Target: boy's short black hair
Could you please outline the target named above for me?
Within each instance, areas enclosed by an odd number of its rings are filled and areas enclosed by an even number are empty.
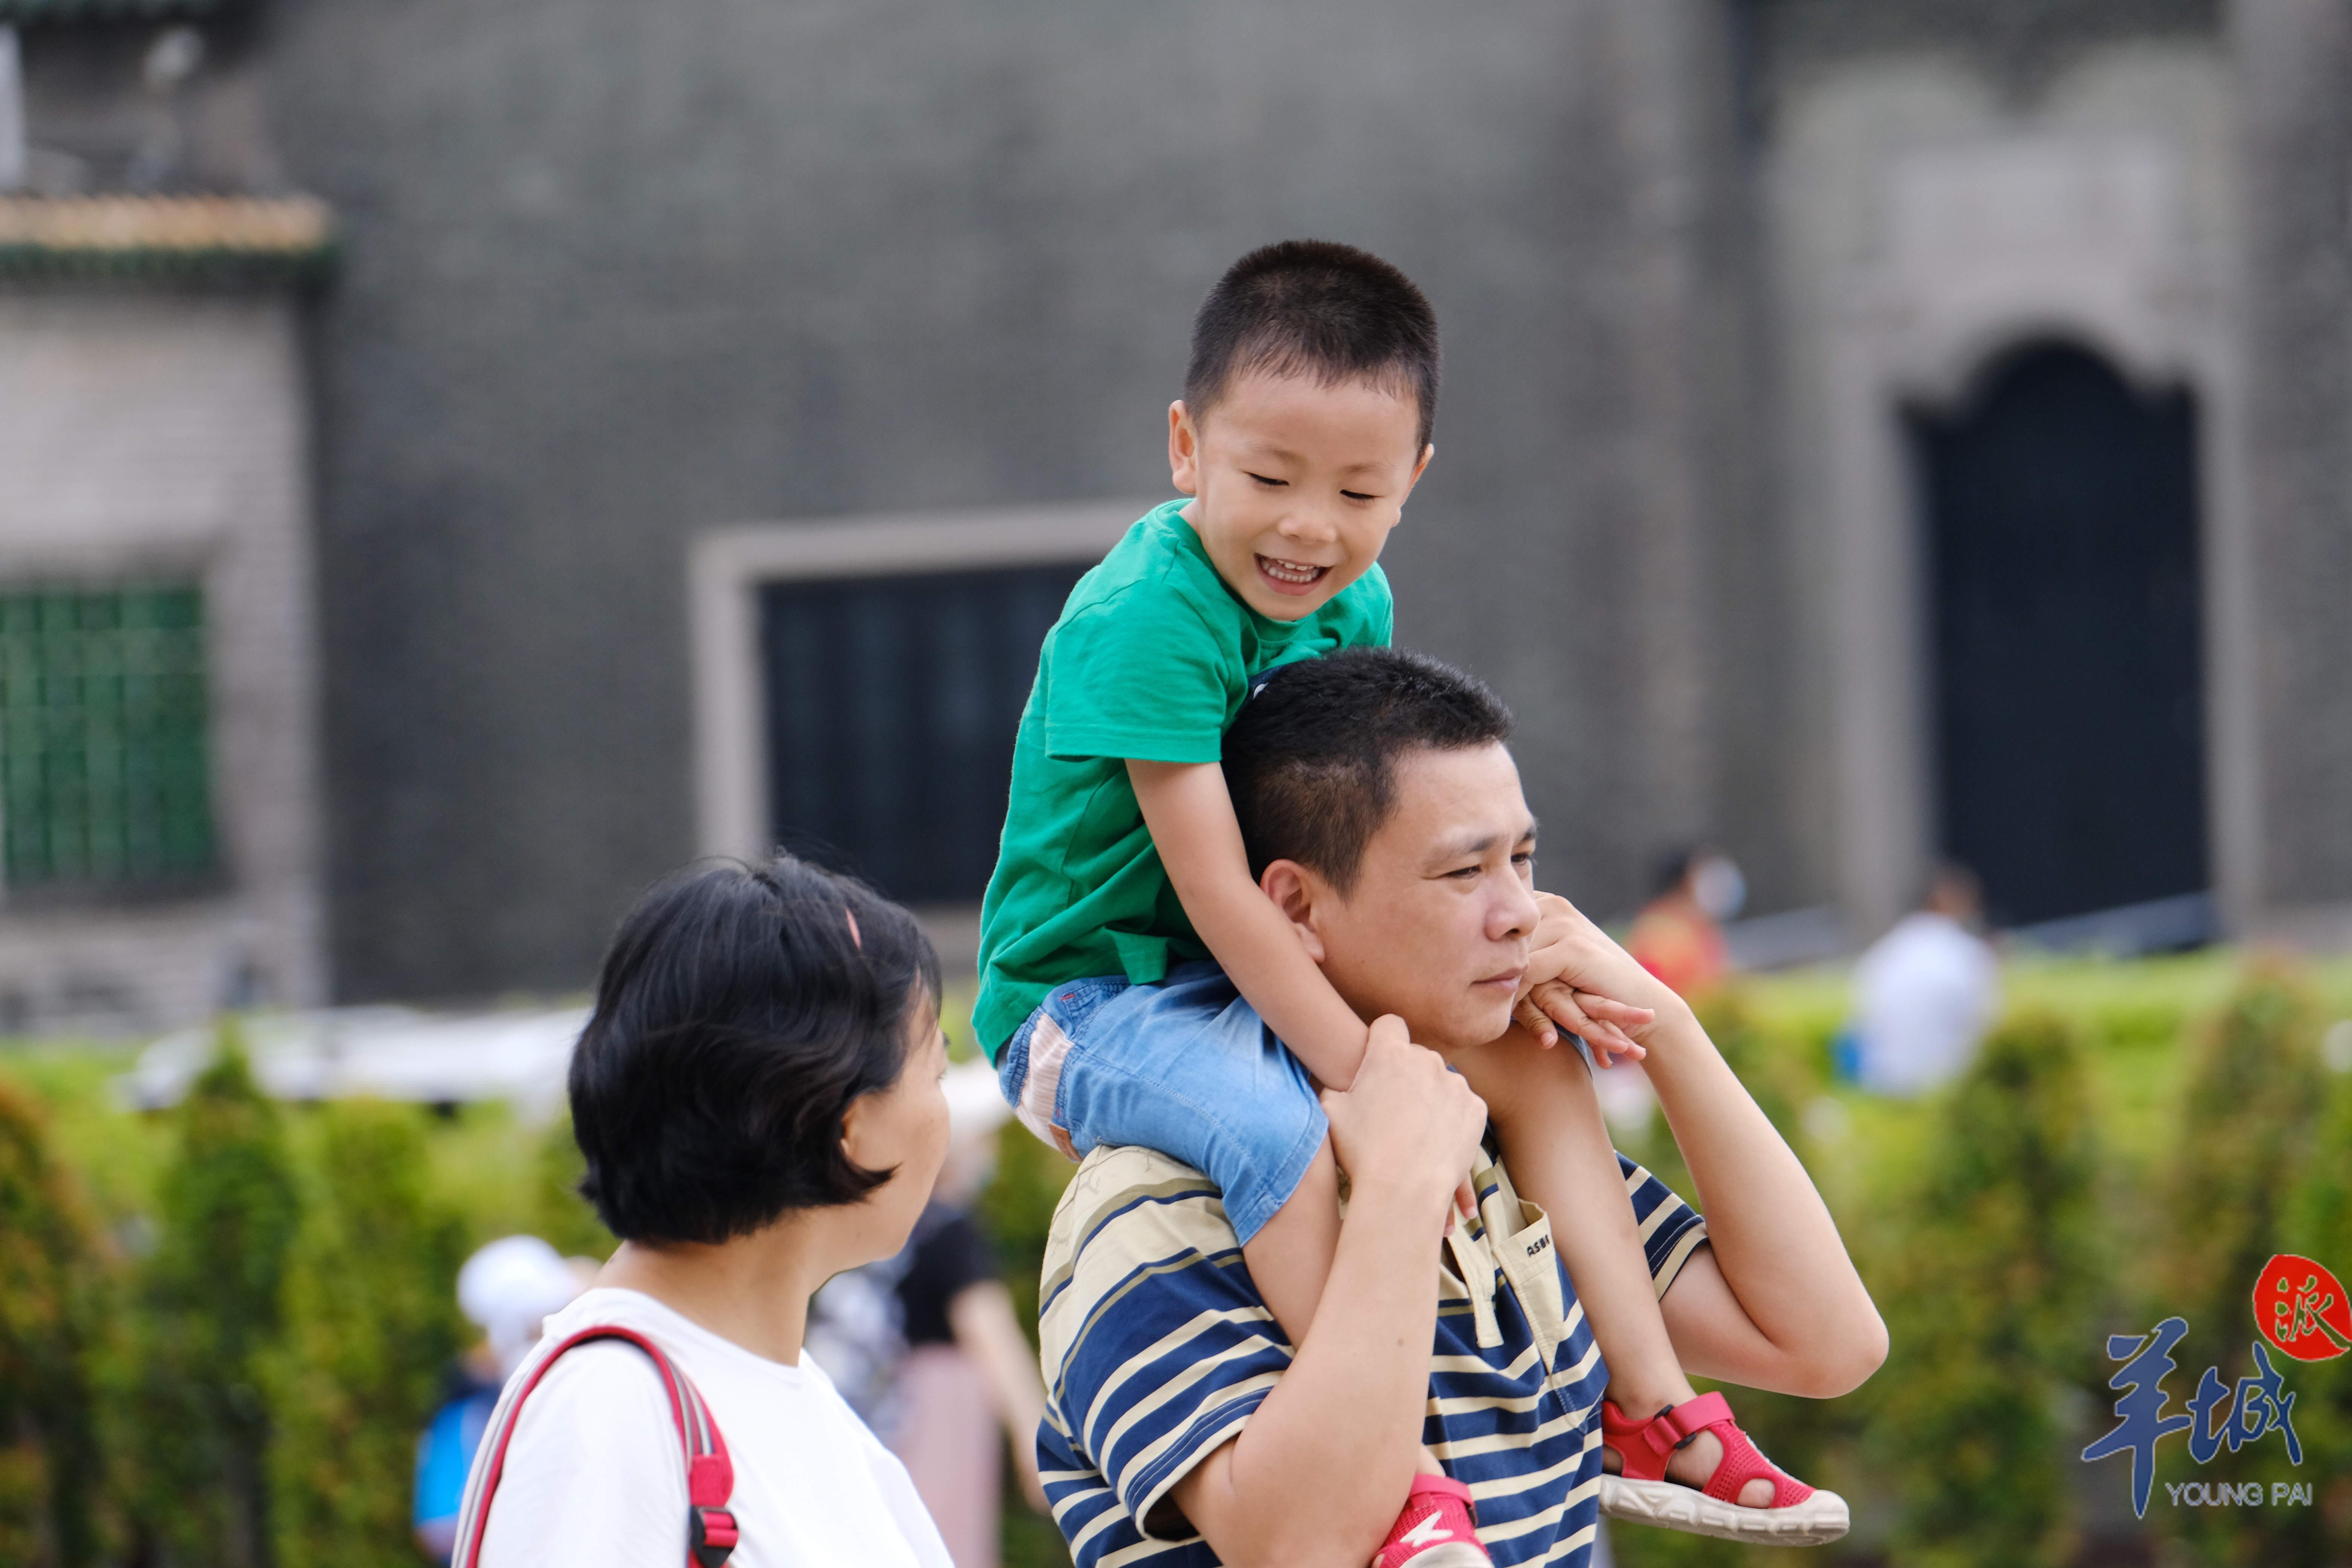
[[[856,881],[782,855],[765,865],[705,862],[655,886],[625,917],[603,963],[594,1010],[570,1064],[569,1089],[575,1136],[588,1165],[582,1189],[613,1235],[631,1241],[718,1243],[761,1229],[788,1210],[856,1202],[892,1174],[853,1164],[841,1149],[844,1117],[853,1100],[897,1082],[919,990],[936,1010],[940,984],[937,956],[913,917]]]
[[[1253,371],[1308,376],[1328,386],[1349,380],[1366,380],[1413,396],[1420,413],[1414,457],[1427,448],[1433,437],[1440,375],[1439,340],[1434,314],[1424,294],[1394,266],[1354,247],[1328,241],[1290,240],[1258,248],[1234,264],[1209,293],[1195,316],[1183,398],[1195,422],[1204,418],[1236,374]]]
[[[1366,847],[1394,809],[1394,769],[1398,756],[1414,749],[1465,750],[1507,741],[1513,722],[1507,708],[1484,682],[1425,656],[1391,647],[1356,647],[1281,667],[1265,679],[1244,706],[1224,737],[1223,766],[1255,879],[1274,860],[1289,859],[1316,870],[1344,895],[1351,892]]]

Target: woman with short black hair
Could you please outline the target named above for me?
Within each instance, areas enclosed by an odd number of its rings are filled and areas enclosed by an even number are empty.
[[[767,865],[705,864],[656,887],[625,919],[609,951],[569,1080],[574,1129],[589,1169],[582,1189],[622,1243],[587,1293],[548,1321],[541,1348],[511,1381],[478,1457],[457,1554],[460,1567],[654,1568],[683,1560],[742,1568],[844,1563],[949,1568],[949,1556],[901,1466],[856,1418],[802,1346],[809,1298],[830,1275],[898,1252],[923,1209],[949,1142],[936,955],[911,915],[853,880],[782,856]],[[717,1427],[730,1462],[732,1496],[717,1497],[709,1458],[688,1463],[704,1424]]]

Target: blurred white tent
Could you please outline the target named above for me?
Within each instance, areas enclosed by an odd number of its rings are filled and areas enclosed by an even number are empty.
[[[588,1008],[514,1010],[471,1016],[436,1016],[397,1006],[372,1006],[246,1018],[239,1026],[259,1085],[276,1099],[308,1100],[364,1096],[431,1104],[507,1099],[529,1120],[546,1120],[562,1109],[571,1053],[589,1016]],[[164,1037],[142,1052],[134,1069],[113,1083],[118,1098],[131,1109],[154,1110],[176,1103],[214,1058],[219,1036],[207,1026]]]

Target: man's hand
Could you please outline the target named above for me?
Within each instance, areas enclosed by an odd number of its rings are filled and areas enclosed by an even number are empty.
[[[1323,1299],[1330,1310],[1318,1311],[1289,1366],[1240,1433],[1204,1458],[1171,1491],[1176,1505],[1222,1561],[1302,1568],[1360,1568],[1378,1549],[1412,1482],[1427,1405],[1440,1274],[1439,1254],[1452,1190],[1475,1162],[1486,1106],[1437,1054],[1412,1044],[1401,1019],[1386,1016],[1371,1025],[1360,1068],[1349,1090],[1322,1093],[1338,1161],[1349,1173],[1352,1191]]]
[[[1616,1058],[1639,1059],[1647,1054],[1644,1041],[1663,1006],[1675,1002],[1674,994],[1563,897],[1538,892],[1538,921],[1530,937],[1528,963],[1513,1018],[1545,1047],[1557,1044],[1560,1028],[1580,1035],[1593,1051],[1596,1065],[1606,1068]]]
[[[1361,1068],[1347,1093],[1326,1089],[1322,1095],[1338,1163],[1349,1173],[1354,1204],[1376,1194],[1409,1215],[1425,1210],[1431,1221],[1433,1241],[1444,1232],[1444,1215],[1451,1195],[1475,1163],[1486,1119],[1486,1106],[1436,1053],[1411,1043],[1404,1021],[1391,1015],[1372,1023]]]

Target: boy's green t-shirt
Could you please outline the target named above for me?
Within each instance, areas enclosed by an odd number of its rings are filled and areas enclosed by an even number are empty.
[[[1075,588],[1042,647],[1038,673],[1020,722],[1000,857],[983,901],[974,1030],[992,1060],[1056,984],[1118,973],[1139,984],[1160,981],[1172,964],[1208,958],[1165,875],[1127,774],[1125,760],[1213,764],[1254,676],[1273,666],[1353,646],[1388,646],[1392,637],[1392,598],[1378,564],[1310,616],[1292,624],[1269,619],[1248,608],[1218,575],[1177,499],[1148,512]]]

